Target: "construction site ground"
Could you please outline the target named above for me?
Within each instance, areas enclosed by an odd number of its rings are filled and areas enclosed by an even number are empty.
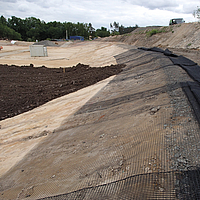
[[[165,56],[159,53],[140,50],[136,46],[116,41],[95,41],[68,43],[63,43],[56,47],[47,47],[49,57],[31,58],[29,48],[30,43],[19,42],[12,46],[8,41],[0,41],[3,49],[0,53],[0,64],[27,66],[31,64],[37,67],[43,65],[49,68],[59,68],[63,74],[63,68],[75,66],[79,63],[96,67],[120,64],[126,65],[120,73],[77,91],[57,98],[27,112],[0,121],[0,199],[134,199],[196,199],[200,198],[199,177],[200,149],[199,126],[191,106],[181,86],[181,82],[193,81],[183,69],[174,64]],[[169,46],[175,53],[184,55],[199,64],[199,50]],[[58,83],[63,86],[67,80]],[[59,78],[52,79],[51,84]],[[13,98],[12,93],[9,98]]]

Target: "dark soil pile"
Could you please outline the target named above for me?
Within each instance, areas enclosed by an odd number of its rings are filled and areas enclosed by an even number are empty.
[[[53,42],[52,42],[48,40],[44,40],[44,41],[37,42],[32,45],[38,45],[51,46],[59,46]]]
[[[22,67],[11,65],[12,66],[4,65],[0,65],[0,120],[6,119],[30,110],[43,104],[51,100],[76,91],[80,89],[96,83],[97,82],[107,78],[110,76],[120,73],[125,65],[121,64],[108,66],[97,68],[92,68],[87,65],[79,64],[76,66],[69,68],[46,68],[45,66],[34,68],[32,64],[29,66],[20,66]]]

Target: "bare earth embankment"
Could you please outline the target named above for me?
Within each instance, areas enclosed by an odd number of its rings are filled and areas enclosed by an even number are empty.
[[[200,23],[183,23],[185,24],[181,24],[165,27],[148,27],[144,28],[144,27],[136,29],[136,30],[131,33],[120,36],[121,35],[107,38],[101,39],[99,40],[101,41],[118,42],[122,42],[126,44],[133,45],[139,47],[154,47],[152,46],[163,48],[163,49],[168,48],[173,51],[173,52],[178,54],[183,55],[193,60],[199,64],[200,64]],[[156,34],[155,34],[150,37],[148,34],[152,29],[156,29],[157,30],[161,32]]]
[[[15,101],[21,94],[32,95],[23,104],[24,95],[20,104],[27,108],[33,104],[33,109],[27,112],[0,121],[0,199],[40,199],[58,195],[52,199],[195,199],[199,194],[199,181],[193,178],[199,173],[198,168],[200,162],[199,125],[196,119],[191,106],[181,86],[182,82],[193,81],[184,70],[174,64],[165,56],[155,52],[145,52],[136,48],[141,46],[150,47],[154,46],[172,49],[174,53],[181,54],[200,64],[199,52],[200,46],[200,24],[194,23],[157,28],[164,31],[148,37],[147,33],[151,28],[140,28],[129,34],[121,36],[105,38],[97,41],[70,43],[63,43],[55,47],[47,47],[49,57],[31,58],[28,47],[31,43],[19,42],[12,46],[8,41],[0,41],[3,49],[0,53],[0,64],[27,66],[35,71],[27,75],[22,66],[17,72],[18,67],[1,66],[9,69],[11,73],[5,73],[2,69],[1,82],[4,78],[10,81],[6,85],[2,82],[1,91],[7,92],[3,99],[7,94],[7,103]],[[90,67],[111,66],[119,64],[115,72],[116,76],[111,76],[109,67],[100,73],[102,77],[101,81],[81,89],[77,85],[87,86],[91,79],[100,80],[97,72]],[[76,73],[76,67],[69,69],[79,63],[83,63],[80,73]],[[61,91],[68,85],[72,93],[66,95]],[[46,99],[43,105],[34,108],[41,99]],[[58,68],[51,70],[55,72],[44,75],[48,68]],[[13,111],[9,108],[2,111],[8,113]],[[54,100],[50,101],[49,95],[54,95]],[[15,82],[23,77],[27,77],[23,81]],[[121,73],[121,64],[126,66]],[[109,70],[109,77],[105,76]],[[43,65],[47,67],[36,68]],[[34,74],[38,68],[39,73]],[[28,101],[32,103],[26,105]]]

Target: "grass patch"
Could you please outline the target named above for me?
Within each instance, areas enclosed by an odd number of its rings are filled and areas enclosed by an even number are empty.
[[[150,30],[145,34],[149,37],[151,37],[153,35],[154,35],[158,33],[164,33],[169,32],[169,28],[167,27],[163,27],[162,29],[158,30],[159,29],[154,29]]]
[[[156,35],[154,34],[165,32],[163,30],[153,29],[149,31],[145,34],[149,37],[151,37],[152,35]]]

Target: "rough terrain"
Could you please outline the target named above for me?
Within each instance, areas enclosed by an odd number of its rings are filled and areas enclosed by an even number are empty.
[[[126,66],[121,73],[93,85],[56,99],[30,111],[14,117],[1,121],[0,137],[1,141],[0,168],[1,166],[0,191],[1,199],[117,199],[200,199],[199,179],[195,178],[199,175],[200,151],[199,125],[189,102],[181,87],[181,82],[193,81],[184,70],[174,64],[165,56],[155,52],[146,52],[138,49],[132,45],[128,45],[125,39],[138,46],[161,46],[173,49],[175,53],[184,54],[199,64],[198,37],[195,39],[188,30],[200,25],[194,23],[193,25],[187,24],[173,27],[176,40],[167,46],[167,37],[171,37],[172,32],[160,33],[146,39],[146,33],[135,34],[117,37],[107,38],[100,41],[71,44],[64,44],[56,50],[50,47],[49,52],[63,52],[63,47],[71,57],[70,63],[80,62],[94,67],[101,63],[117,64],[125,64]],[[24,62],[20,54],[13,51],[13,55],[2,54],[1,60],[7,64],[15,64]],[[59,57],[59,61],[49,62],[50,56],[48,60],[36,59],[34,64],[43,62],[52,67],[54,63],[59,67],[68,63]],[[177,35],[184,31],[193,37],[195,50],[184,46],[189,40],[189,36],[184,37]],[[25,59],[28,65],[34,61],[30,56]],[[119,43],[124,36],[124,43]],[[198,27],[194,34],[198,35]],[[78,52],[76,57],[74,52]]]
[[[73,43],[71,42],[63,42],[55,47],[49,46],[47,48],[48,57],[31,57],[30,54],[29,45],[34,43],[29,43],[25,46],[24,42],[19,42],[13,45],[8,41],[0,41],[0,45],[3,46],[3,50],[1,50],[0,55],[0,63],[3,64],[16,65],[20,66],[33,64],[35,67],[39,67],[43,65],[50,68],[69,67],[76,66],[79,62],[86,65],[90,65],[90,67],[96,67],[107,66],[113,64],[117,64],[113,56],[114,56],[126,50],[120,47],[115,43],[104,43],[94,41],[78,42]]]
[[[115,75],[122,71],[123,65],[116,65],[106,66],[98,68],[92,68],[88,65],[78,64],[76,66],[68,68],[55,68],[37,67],[37,68],[32,65],[28,66],[16,66],[0,65],[0,85],[1,89],[0,100],[1,104],[0,111],[0,120],[15,116],[19,114],[23,113],[46,103],[54,99],[68,94],[76,91],[83,88],[96,83],[113,75]]]
[[[189,23],[177,24],[172,26],[158,27],[142,27],[137,29],[131,33],[105,38],[100,40],[103,41],[112,41],[123,42],[131,45],[140,46],[150,47],[155,46],[159,46],[163,48],[180,48],[195,49],[199,49],[200,51],[200,23],[196,22],[197,23]],[[157,30],[161,32],[151,36],[147,35],[149,34],[147,33],[153,29]]]

